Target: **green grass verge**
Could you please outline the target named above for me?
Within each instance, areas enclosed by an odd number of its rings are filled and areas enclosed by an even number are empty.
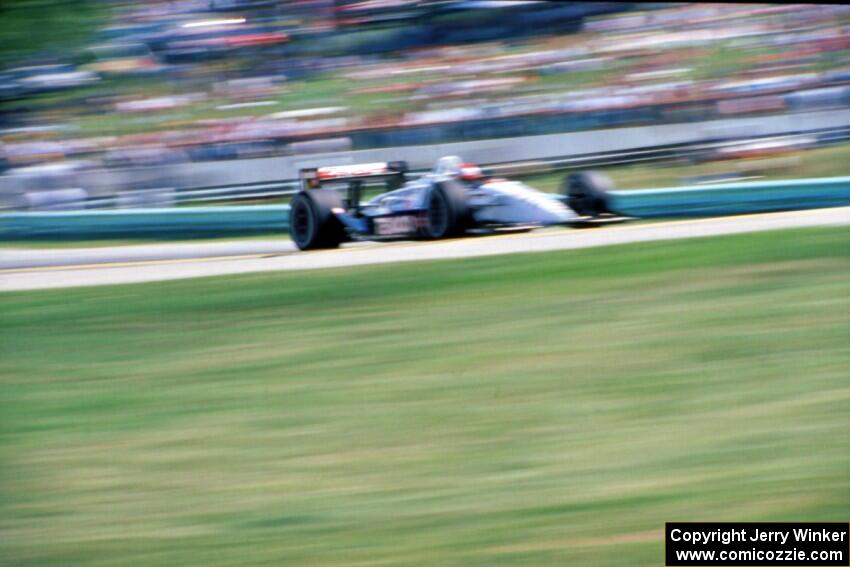
[[[136,285],[4,294],[0,400],[3,513],[0,517],[0,555],[13,565],[537,565],[661,565],[664,521],[846,521],[850,491],[850,232],[843,228],[800,230],[564,252],[296,273],[259,274]]]
[[[82,48],[91,38],[95,30],[106,22],[111,9],[108,3],[94,0],[6,0],[0,3],[0,63],[14,63],[16,58],[40,52],[61,56]]]

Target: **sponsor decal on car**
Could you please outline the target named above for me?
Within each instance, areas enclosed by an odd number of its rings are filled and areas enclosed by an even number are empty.
[[[376,175],[380,175],[392,173],[386,162],[377,162],[373,163],[359,164],[352,165],[319,167],[318,174],[319,179],[324,180],[334,179],[344,177],[354,177]]]
[[[387,236],[387,235],[408,234],[413,232],[417,229],[416,217],[412,215],[404,215],[402,216],[378,217],[373,219],[374,225],[374,231],[376,235]]]

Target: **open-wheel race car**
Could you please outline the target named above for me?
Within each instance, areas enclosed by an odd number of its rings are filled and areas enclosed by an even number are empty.
[[[455,156],[440,158],[431,171],[415,179],[407,180],[408,169],[406,162],[384,162],[302,169],[300,173],[302,188],[291,200],[290,217],[290,234],[300,250],[335,248],[348,240],[438,239],[508,230],[528,230],[539,227],[557,225],[586,226],[601,222],[621,220],[606,211],[603,195],[610,186],[610,180],[592,171],[567,175],[561,195],[545,193],[518,181],[486,176],[482,169]],[[365,202],[360,202],[364,187],[382,182],[387,190]]]

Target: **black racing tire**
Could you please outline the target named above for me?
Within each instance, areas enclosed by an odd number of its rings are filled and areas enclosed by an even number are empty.
[[[569,174],[565,177],[562,186],[562,191],[567,200],[567,205],[580,216],[587,216],[596,217],[606,213],[613,213],[608,206],[608,192],[614,189],[613,181],[606,175],[596,171],[583,171]]]
[[[297,247],[301,250],[336,248],[347,239],[344,227],[332,212],[333,208],[344,208],[342,197],[336,191],[324,189],[315,189],[297,193],[292,199],[290,205],[290,234]]]
[[[472,214],[467,202],[466,191],[463,186],[454,181],[446,180],[436,184],[430,192],[423,235],[426,239],[437,239],[448,238],[462,235],[472,225]]]

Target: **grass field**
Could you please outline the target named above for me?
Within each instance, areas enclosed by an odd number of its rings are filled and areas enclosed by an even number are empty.
[[[567,252],[299,273],[272,273],[125,286],[2,294],[0,485],[0,561],[12,565],[160,566],[289,565],[661,565],[664,521],[848,521],[850,489],[850,233],[845,228],[801,230]]]
[[[108,3],[86,0],[63,1],[59,0],[8,0],[0,4],[0,13],[2,17],[0,24],[0,62],[7,63],[15,58],[40,52],[46,52],[55,56],[65,55],[83,47],[91,38],[96,29],[107,22],[111,9]]]

